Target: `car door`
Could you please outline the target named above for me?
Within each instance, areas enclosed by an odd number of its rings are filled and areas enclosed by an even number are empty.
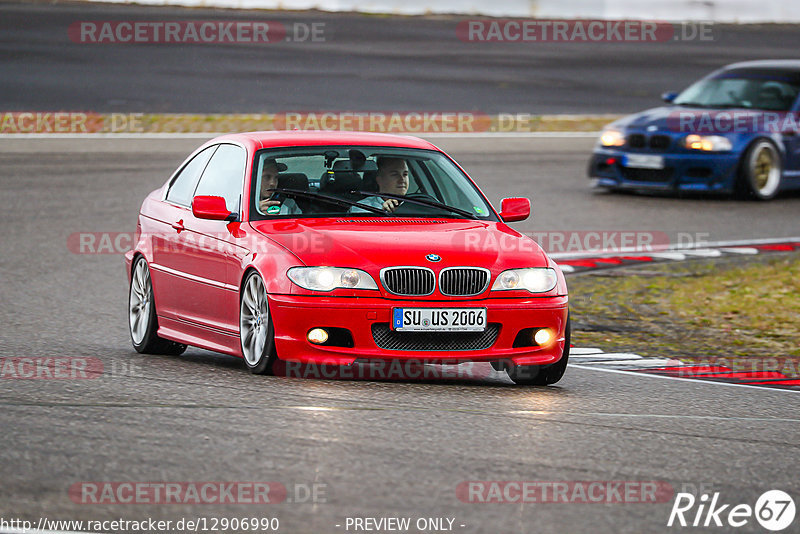
[[[179,288],[180,297],[176,307],[178,319],[192,326],[203,328],[214,342],[227,345],[226,336],[238,336],[238,280],[234,275],[238,270],[234,264],[238,261],[234,243],[239,223],[195,218],[190,209],[183,222],[183,229],[179,237],[179,252],[173,255],[172,264],[182,275]],[[219,145],[205,168],[194,192],[194,196],[211,195],[224,197],[228,211],[239,213],[248,158],[247,151],[238,145],[224,143]]]
[[[800,96],[799,96],[791,111],[787,112],[783,127],[781,132],[786,154],[785,170],[793,177],[800,177]]]
[[[169,183],[163,202],[155,203],[147,222],[152,247],[151,276],[158,314],[172,319],[176,318],[177,312],[185,286],[184,275],[178,267],[181,262],[180,249],[180,239],[184,229],[183,225],[191,214],[191,200],[202,173],[219,145],[213,145],[199,152],[182,166]]]

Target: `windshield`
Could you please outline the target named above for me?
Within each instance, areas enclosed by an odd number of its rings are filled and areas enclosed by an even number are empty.
[[[788,73],[784,77],[781,72],[753,71],[737,71],[724,73],[716,77],[701,80],[685,90],[674,100],[674,104],[679,105],[718,108],[747,108],[778,111],[787,111],[791,109],[800,91],[797,75]]]
[[[362,217],[426,217],[498,220],[484,197],[461,170],[445,154],[430,150],[359,146],[335,147],[302,147],[262,150],[254,158],[250,211],[252,221],[278,218],[347,216]]]

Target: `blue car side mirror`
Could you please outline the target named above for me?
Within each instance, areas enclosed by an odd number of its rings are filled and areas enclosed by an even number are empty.
[[[674,92],[666,92],[661,95],[662,100],[666,103],[672,103],[678,95],[680,93]]]

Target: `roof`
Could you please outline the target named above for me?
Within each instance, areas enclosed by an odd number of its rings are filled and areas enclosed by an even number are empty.
[[[725,70],[741,69],[746,68],[769,69],[792,71],[796,71],[800,72],[800,60],[794,59],[784,59],[780,60],[760,60],[741,62],[728,65],[723,68]]]
[[[432,144],[419,138],[411,136],[364,132],[334,131],[311,131],[294,130],[290,131],[272,131],[250,132],[224,135],[210,142],[218,142],[222,140],[237,141],[243,144],[252,146],[257,150],[263,148],[295,146],[325,146],[348,145],[383,146],[390,147],[428,149],[439,150]]]

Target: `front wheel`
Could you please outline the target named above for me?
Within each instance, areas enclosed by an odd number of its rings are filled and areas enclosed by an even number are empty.
[[[737,196],[754,198],[761,200],[768,200],[774,198],[778,192],[781,180],[782,170],[781,156],[773,143],[763,139],[754,143],[746,152],[742,160],[737,186]]]
[[[144,257],[138,257],[132,272],[129,293],[129,330],[133,346],[138,353],[180,355],[187,349],[186,345],[162,338],[157,335],[158,327],[152,284],[148,264]]]
[[[274,329],[270,314],[265,287],[262,279],[257,272],[252,272],[247,278],[243,286],[240,301],[240,338],[242,352],[248,369],[255,374],[272,374],[276,353],[274,345]]]
[[[520,365],[514,365],[513,362],[498,362],[493,364],[497,370],[504,369],[512,380],[519,385],[549,385],[557,383],[563,376],[566,370],[569,357],[571,333],[571,323],[568,315],[565,330],[565,344],[561,359],[557,362],[553,364],[544,366]]]

